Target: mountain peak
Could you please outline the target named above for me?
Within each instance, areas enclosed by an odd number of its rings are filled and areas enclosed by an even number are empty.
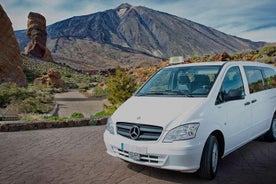
[[[121,5],[116,8],[116,10],[119,16],[122,17],[125,13],[126,11],[133,7],[133,6],[127,3],[122,3]]]
[[[128,9],[132,7],[133,6],[127,3],[123,3],[116,8],[117,10],[124,9]]]
[[[106,68],[117,65],[140,64],[150,59],[155,60],[157,58],[166,58],[179,55],[187,57],[194,55],[199,55],[219,53],[225,51],[229,53],[236,52],[247,49],[253,49],[258,48],[262,44],[225,34],[214,29],[188,20],[180,17],[141,6],[134,6],[124,3],[117,7],[103,12],[90,14],[89,16],[83,16],[73,17],[48,26],[47,30],[48,34],[48,45],[54,57],[59,56],[61,62],[71,63],[72,67],[86,68],[86,66],[91,66],[95,68]],[[28,41],[26,37],[26,32],[16,32],[22,49],[26,46]]]

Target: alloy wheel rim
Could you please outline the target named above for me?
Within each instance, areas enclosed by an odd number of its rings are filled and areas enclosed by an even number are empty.
[[[218,156],[218,145],[215,143],[213,147],[212,154],[212,169],[213,173],[215,173],[217,168]]]

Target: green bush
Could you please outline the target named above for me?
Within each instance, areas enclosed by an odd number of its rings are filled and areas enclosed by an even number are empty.
[[[267,57],[266,59],[265,57],[265,63],[271,63],[272,62],[272,58],[271,57]]]
[[[117,108],[117,106],[111,105],[104,105],[104,110],[96,113],[97,114],[91,115],[91,119],[93,116],[93,118],[97,118],[106,116],[110,116],[114,113]]]
[[[24,68],[23,71],[26,76],[27,81],[30,83],[32,83],[33,82],[35,78],[41,77],[41,74],[38,72],[37,71],[26,68]]]
[[[24,108],[25,113],[37,113],[41,114],[46,113],[52,110],[54,105],[45,103],[34,97],[30,97],[23,100],[18,103],[18,106],[21,106],[23,110]]]
[[[37,117],[39,116],[32,114],[28,114],[24,116],[19,120],[24,121],[37,121],[41,120],[41,117]]]
[[[276,56],[276,46],[264,46],[266,47],[262,47],[260,50],[260,55],[266,55],[271,57],[272,56]]]
[[[80,92],[84,92],[88,90],[89,88],[89,84],[85,83],[80,83],[78,86],[78,91]]]
[[[125,101],[130,97],[131,97],[134,92],[136,91],[137,87],[134,76],[129,74],[121,68],[117,66],[115,75],[109,77],[106,84],[107,86],[106,91],[107,89],[107,97],[110,103],[116,108],[118,107]]]
[[[91,114],[91,118],[95,118],[102,117],[107,115],[106,111],[102,111],[98,112],[96,114],[92,115]]]
[[[16,111],[18,113],[46,113],[53,109],[53,90],[48,88],[42,88],[39,86],[30,85],[27,89],[25,88],[21,88],[17,87],[15,83],[2,83],[0,86],[0,106],[1,108],[5,108]]]
[[[97,125],[97,122],[94,117],[91,117],[89,121],[89,125]]]
[[[0,86],[0,107],[4,107],[8,105],[14,99],[24,99],[28,97],[29,96],[33,96],[34,94],[33,92],[26,90],[28,89],[22,88],[18,88],[15,83],[11,83],[7,82],[9,83],[2,83]]]
[[[96,86],[94,89],[94,96],[97,97],[106,97],[107,95],[107,91],[104,89],[100,87]]]
[[[70,117],[73,119],[79,119],[84,118],[84,115],[81,113],[76,112],[72,113]]]
[[[69,119],[65,117],[51,116],[49,117],[45,117],[44,120],[53,121],[62,121],[67,119]]]

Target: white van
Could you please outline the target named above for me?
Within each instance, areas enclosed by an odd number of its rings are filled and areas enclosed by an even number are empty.
[[[122,105],[117,110],[108,120],[104,136],[104,140],[108,154],[133,163],[154,167],[185,172],[198,172],[200,177],[211,179],[216,176],[218,160],[252,140],[264,134],[265,140],[276,141],[276,68],[270,65],[254,62],[204,62],[206,63],[184,64],[171,66],[163,68],[154,75],[129,99]]]

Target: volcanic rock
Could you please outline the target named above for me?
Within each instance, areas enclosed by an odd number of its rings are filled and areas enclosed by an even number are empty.
[[[51,54],[51,52],[47,49],[46,44],[47,38],[46,25],[46,21],[45,17],[38,13],[30,12],[28,16],[27,31],[27,35],[31,40],[31,41],[25,48],[25,54],[29,54],[36,57],[41,58],[41,59],[50,61],[53,60]]]
[[[41,84],[45,86],[51,86],[55,88],[60,88],[65,89],[65,87],[66,87],[64,82],[61,78],[61,76],[60,72],[55,69],[56,68],[51,68],[46,75],[43,76],[35,79],[34,82],[36,84]]]
[[[0,23],[1,27],[0,32],[0,84],[4,82],[12,82],[16,83],[19,87],[26,87],[27,85],[26,77],[23,72],[22,67],[22,62],[18,43],[14,34],[11,21],[4,10],[0,4]]]

